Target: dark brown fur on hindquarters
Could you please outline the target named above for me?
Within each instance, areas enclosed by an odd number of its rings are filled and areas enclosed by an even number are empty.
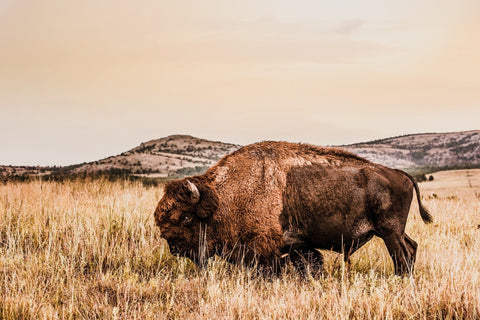
[[[291,255],[294,262],[302,261],[302,253],[313,254],[315,249],[326,249],[345,253],[347,258],[376,235],[383,239],[394,262],[396,274],[403,275],[413,270],[417,244],[405,234],[405,225],[415,189],[421,216],[426,223],[433,219],[422,205],[417,185],[413,178],[402,171],[388,168],[337,148],[326,148],[309,145],[283,142],[262,142],[244,147],[223,158],[203,175],[173,181],[165,184],[165,192],[155,211],[155,218],[163,237],[167,240],[174,252],[191,257],[195,262],[217,254],[231,261],[274,268],[283,254],[293,248],[298,251],[298,257]]]

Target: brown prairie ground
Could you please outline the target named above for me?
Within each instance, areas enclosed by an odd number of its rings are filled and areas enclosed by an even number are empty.
[[[207,269],[197,270],[188,260],[171,257],[153,222],[152,212],[162,192],[162,188],[145,188],[139,183],[95,181],[9,183],[0,185],[0,319],[286,319],[479,319],[480,313],[480,170],[436,172],[434,181],[420,184],[424,202],[435,218],[434,224],[426,225],[421,221],[415,202],[409,217],[407,233],[419,243],[415,272],[412,277],[402,278],[394,276],[392,263],[381,240],[375,239],[353,255],[349,273],[337,254],[325,252],[326,261],[324,273],[304,280],[288,269],[280,278],[267,279],[257,276],[253,270],[229,265],[218,259],[210,259]]]

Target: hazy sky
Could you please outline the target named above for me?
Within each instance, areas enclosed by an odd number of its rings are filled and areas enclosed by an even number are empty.
[[[0,164],[61,165],[95,160],[125,151],[145,141],[179,133],[228,142],[246,144],[262,140],[284,140],[329,145],[350,143],[410,133],[480,129],[480,1],[476,0],[359,0],[236,1],[214,0],[191,1],[117,0],[0,0]]]

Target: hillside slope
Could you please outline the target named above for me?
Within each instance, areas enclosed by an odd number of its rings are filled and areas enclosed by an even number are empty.
[[[190,175],[201,174],[222,157],[238,149],[240,145],[207,140],[185,135],[173,135],[166,137],[142,143],[137,147],[117,155],[93,162],[64,167],[24,167],[0,166],[0,177],[14,176],[63,175],[109,174],[175,178]],[[348,145],[339,146],[370,160],[390,167],[404,169],[411,171],[444,168],[467,168],[480,167],[480,130],[459,132],[441,133],[414,134]]]
[[[418,168],[453,167],[468,167],[480,165],[480,130],[469,131],[445,133],[437,133],[415,134],[372,141],[368,142],[342,146],[341,147],[375,162],[383,164],[390,167],[406,169]]]
[[[121,154],[97,161],[84,164],[72,170],[71,173],[88,173],[101,172],[133,174],[137,175],[155,177],[180,176],[202,173],[222,157],[227,154],[237,150],[241,146],[232,144],[201,139],[186,135],[173,135],[164,138],[153,140],[143,143],[139,146]]]

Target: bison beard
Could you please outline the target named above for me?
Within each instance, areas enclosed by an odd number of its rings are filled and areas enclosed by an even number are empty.
[[[343,253],[345,260],[374,236],[380,237],[384,240],[394,264],[396,274],[403,275],[413,272],[417,243],[404,233],[409,210],[415,189],[421,217],[428,224],[433,218],[422,205],[418,186],[411,176],[402,171],[385,167],[340,149],[282,142],[262,142],[244,147],[223,158],[203,175],[172,181],[166,184],[164,194],[155,211],[156,224],[174,252],[187,256],[199,263],[216,254],[236,263],[257,264],[268,270],[277,271],[289,260],[302,273],[308,268],[318,270],[321,266],[323,259],[318,249],[326,249]]]

